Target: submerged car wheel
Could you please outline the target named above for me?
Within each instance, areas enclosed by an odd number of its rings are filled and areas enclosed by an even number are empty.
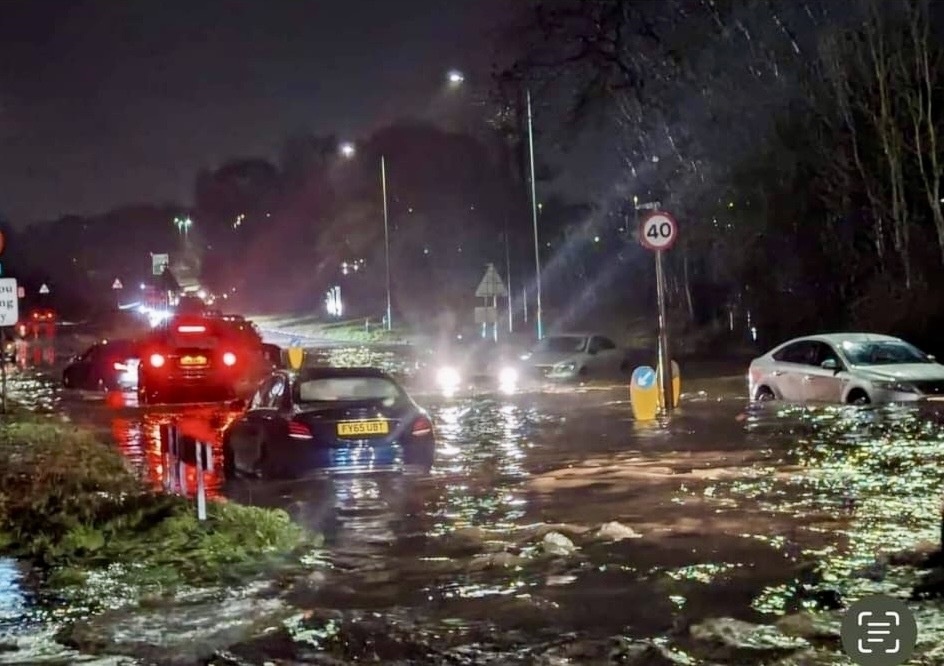
[[[760,402],[765,402],[772,401],[776,399],[776,395],[774,394],[773,390],[766,386],[760,386],[756,392],[755,399]]]
[[[857,389],[851,392],[850,393],[847,399],[848,404],[859,406],[867,405],[871,404],[871,399],[865,391]]]

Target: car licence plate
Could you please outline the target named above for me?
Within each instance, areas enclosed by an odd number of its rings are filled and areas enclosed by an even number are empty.
[[[183,356],[180,360],[181,366],[186,366],[190,367],[195,366],[201,366],[206,365],[207,361],[206,356]]]
[[[341,437],[362,436],[385,435],[389,433],[389,422],[385,420],[365,420],[361,421],[342,422],[337,424],[337,434]]]

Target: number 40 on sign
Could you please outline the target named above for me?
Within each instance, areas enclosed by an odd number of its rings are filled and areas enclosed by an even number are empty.
[[[647,249],[658,252],[669,250],[678,238],[678,225],[672,216],[664,212],[656,212],[644,220],[640,228],[640,243]]]

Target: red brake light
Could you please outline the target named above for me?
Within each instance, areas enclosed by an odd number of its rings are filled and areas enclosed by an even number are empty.
[[[157,353],[153,353],[149,358],[150,363],[152,367],[157,368],[162,367],[165,363],[165,359],[163,355]]]
[[[288,433],[290,438],[297,439],[312,439],[313,435],[307,425],[293,420],[288,423]]]
[[[411,432],[411,435],[415,437],[421,437],[431,435],[433,431],[433,427],[431,422],[426,416],[419,416],[413,424]]]
[[[231,366],[235,365],[237,359],[235,354],[231,352],[225,352],[222,357],[223,363],[227,366]]]
[[[176,329],[181,333],[202,333],[206,332],[206,327],[202,325],[181,325]]]

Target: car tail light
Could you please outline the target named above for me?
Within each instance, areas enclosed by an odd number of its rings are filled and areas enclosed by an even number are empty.
[[[177,327],[177,331],[181,333],[202,333],[206,332],[206,327],[202,325],[182,325]]]
[[[431,435],[433,431],[432,423],[426,416],[421,416],[415,420],[412,426],[411,435],[415,437],[421,437]]]
[[[151,366],[155,368],[159,368],[165,365],[165,357],[159,353],[155,353],[150,355],[149,360]]]
[[[227,366],[231,366],[235,365],[237,359],[235,354],[231,352],[225,352],[222,357],[223,363]]]
[[[295,420],[289,422],[288,427],[288,433],[290,438],[299,439],[312,439],[313,436],[308,426]]]

